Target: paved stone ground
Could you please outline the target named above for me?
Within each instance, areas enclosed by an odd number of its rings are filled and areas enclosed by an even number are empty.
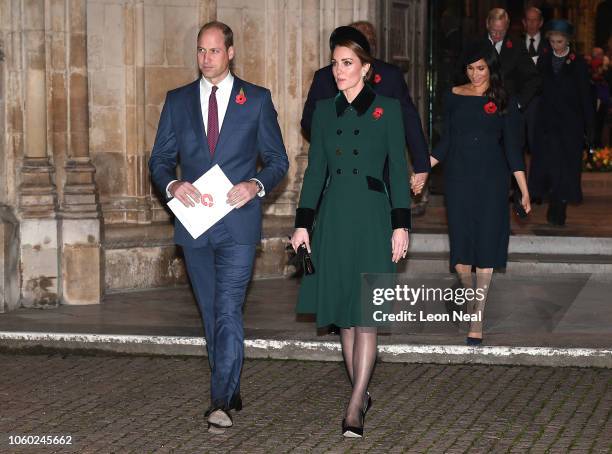
[[[342,365],[338,363],[254,360],[246,362],[243,375],[244,410],[235,415],[235,427],[220,436],[206,433],[203,412],[208,402],[208,368],[204,358],[140,357],[0,354],[0,452],[159,453],[244,452],[429,452],[433,453],[550,452],[612,452],[612,369],[594,369],[458,365],[378,364],[371,388],[374,403],[366,422],[366,438],[359,441],[342,440],[340,424],[349,389]],[[72,447],[47,446],[31,447],[9,445],[9,435],[72,435]]]

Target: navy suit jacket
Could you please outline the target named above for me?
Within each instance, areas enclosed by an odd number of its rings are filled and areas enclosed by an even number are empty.
[[[406,140],[410,150],[415,173],[430,172],[430,164],[428,148],[423,132],[421,121],[417,111],[411,99],[408,88],[401,71],[398,67],[377,59],[374,60],[373,69],[375,79],[372,85],[374,91],[378,94],[399,100],[401,107],[404,125]],[[308,139],[310,138],[312,120],[317,100],[335,97],[338,91],[332,71],[332,67],[329,65],[316,71],[304,106],[301,125]]]
[[[281,133],[269,90],[244,81],[234,76],[232,92],[222,125],[215,152],[211,159],[205,132],[200,101],[200,80],[168,92],[162,112],[149,166],[153,182],[162,194],[166,195],[166,187],[173,180],[177,179],[176,168],[180,164],[182,180],[193,182],[217,163],[233,184],[255,178],[261,182],[268,194],[282,180],[288,168],[288,161]],[[261,240],[261,201],[258,196],[242,207],[233,210],[222,220],[233,239],[239,244],[255,244]],[[189,247],[200,247],[207,244],[207,232],[194,240],[180,222],[175,219],[175,243]],[[236,98],[242,88],[247,101],[238,105]],[[260,155],[264,167],[257,171],[257,159]]]

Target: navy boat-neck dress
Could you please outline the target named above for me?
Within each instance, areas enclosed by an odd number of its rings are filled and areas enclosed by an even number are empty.
[[[456,95],[450,91],[446,94],[443,133],[439,143],[432,153],[435,158],[444,163],[445,197],[448,221],[450,248],[450,263],[453,268],[457,264],[467,264],[482,268],[502,268],[506,266],[510,228],[509,185],[512,172],[523,170],[521,117],[515,100],[510,99],[505,114],[487,112],[485,106],[489,101],[488,97]]]

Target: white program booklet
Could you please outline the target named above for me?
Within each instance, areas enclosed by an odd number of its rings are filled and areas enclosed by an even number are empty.
[[[202,193],[202,200],[193,207],[186,207],[178,199],[174,198],[168,202],[168,206],[194,239],[198,238],[218,221],[230,212],[234,207],[227,203],[227,193],[232,189],[233,185],[218,165],[215,165],[192,184]]]

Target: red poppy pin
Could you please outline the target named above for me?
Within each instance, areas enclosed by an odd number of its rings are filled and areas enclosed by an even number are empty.
[[[373,112],[372,115],[375,120],[377,120],[381,118],[383,114],[384,110],[380,107],[376,107]]]
[[[491,115],[496,113],[497,109],[497,107],[495,103],[491,101],[488,101],[484,106],[484,110],[486,113]]]
[[[380,75],[381,74],[375,74],[374,78],[373,80],[375,84],[379,84],[381,82],[382,78]]]
[[[567,61],[566,59],[566,64],[570,64],[571,62],[575,60],[576,57],[574,53],[570,53],[568,56]]]
[[[241,88],[238,95],[236,96],[235,101],[236,103],[241,105],[245,103],[247,100],[246,96],[245,96],[243,88]]]
[[[507,40],[509,41],[506,41],[506,46],[509,50],[510,49],[513,47],[513,44],[511,40]]]
[[[542,51],[544,51],[542,52],[546,54],[548,53],[548,49],[547,47],[543,47]]]

